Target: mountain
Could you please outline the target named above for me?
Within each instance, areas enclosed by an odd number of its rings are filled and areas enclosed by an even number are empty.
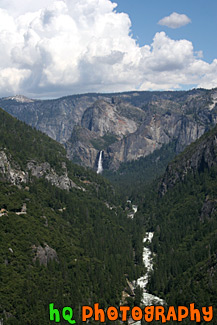
[[[0,282],[0,319],[6,324],[47,324],[49,315],[48,307],[51,302],[60,310],[65,306],[72,306],[77,323],[81,322],[81,305],[92,305],[98,301],[103,309],[111,305],[118,306],[127,281],[138,278],[144,271],[142,264],[143,238],[146,231],[155,232],[151,245],[154,268],[149,280],[148,291],[166,301],[168,306],[187,306],[192,302],[199,308],[212,305],[216,315],[217,277],[217,158],[217,137],[215,91],[195,90],[190,92],[132,93],[119,94],[116,99],[113,95],[90,95],[92,103],[81,95],[69,100],[79,103],[76,112],[83,100],[88,105],[80,114],[80,122],[74,124],[68,140],[60,144],[41,132],[14,118],[0,108]],[[151,133],[150,144],[155,136],[165,140],[151,154],[120,166],[118,177],[123,176],[124,186],[135,180],[124,179],[132,169],[139,185],[133,196],[140,204],[134,219],[127,218],[123,201],[110,183],[90,169],[72,163],[67,157],[71,154],[71,159],[87,159],[96,167],[99,151],[103,150],[104,167],[117,168],[115,157],[124,142],[130,146],[141,142],[141,150],[148,150],[149,146],[142,147]],[[20,96],[5,100],[21,116],[25,110],[37,117],[38,107],[43,107],[45,101],[36,101]],[[169,163],[165,174],[146,189],[142,184],[148,176],[152,179],[156,169],[163,170],[165,161]],[[58,123],[58,99],[52,107],[52,101],[48,101],[48,111],[56,107],[56,114],[52,121]],[[197,139],[174,159],[174,154],[196,138]],[[120,129],[116,124],[117,119],[122,121]],[[128,149],[123,152],[128,155]],[[215,317],[212,323],[216,324]]]
[[[54,303],[55,308],[61,311],[63,307],[69,306],[75,311],[73,316],[79,324],[81,320],[81,305],[92,305],[98,301],[104,309],[109,305],[119,305],[122,291],[126,285],[126,277],[131,281],[139,276],[142,270],[142,236],[141,227],[128,218],[121,207],[122,203],[114,189],[107,181],[93,171],[74,164],[67,159],[64,147],[44,134],[19,121],[0,109],[0,282],[0,323],[9,324],[49,324],[49,304]],[[30,101],[22,97],[22,102],[25,106]],[[65,323],[61,318],[61,324]]]
[[[140,220],[149,230],[154,231],[154,237],[152,243],[152,248],[154,259],[154,269],[149,282],[149,291],[164,298],[168,305],[187,306],[192,302],[199,308],[212,305],[216,316],[217,310],[216,298],[217,294],[217,188],[217,125],[215,127],[189,146],[169,164],[164,175],[153,188],[145,193],[140,213]],[[217,324],[215,316],[211,324]],[[185,324],[189,324],[188,318]]]
[[[188,145],[197,139],[205,132],[214,126],[217,121],[217,90],[194,89],[190,91],[144,92],[130,92],[111,94],[90,94],[70,96],[54,100],[34,100],[21,96],[8,97],[0,99],[0,106],[5,110],[19,119],[42,131],[54,139],[65,145],[68,157],[76,163],[96,169],[99,157],[99,152],[103,150],[103,168],[109,170],[117,170],[121,164],[147,156],[164,145],[176,141],[175,153],[179,153]]]

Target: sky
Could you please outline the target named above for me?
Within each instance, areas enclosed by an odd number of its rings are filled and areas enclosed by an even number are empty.
[[[20,94],[33,98],[55,98],[67,95],[91,92],[113,92],[137,90],[178,90],[196,88],[200,87],[209,89],[217,87],[217,0],[78,0],[0,0],[0,96],[5,97]]]

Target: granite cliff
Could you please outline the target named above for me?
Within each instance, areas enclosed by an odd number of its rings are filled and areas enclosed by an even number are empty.
[[[176,139],[176,153],[180,152],[188,145],[197,139],[205,132],[217,123],[217,90],[194,89],[190,91],[168,92],[134,92],[111,94],[90,94],[70,96],[53,100],[35,100],[20,96],[4,98],[0,100],[0,106],[5,110],[19,119],[40,130],[66,146],[68,155],[71,160],[85,166],[96,168],[100,150],[103,150],[103,168],[108,169],[118,169],[121,163],[147,156],[155,150],[161,148],[163,144],[167,144]]]
[[[163,177],[160,186],[160,194],[163,195],[170,189],[174,187],[178,182],[182,182],[185,180],[186,176],[190,174],[194,175],[197,173],[202,173],[206,169],[210,170],[213,167],[217,167],[217,125],[212,130],[205,134],[199,139],[188,147],[169,164]]]

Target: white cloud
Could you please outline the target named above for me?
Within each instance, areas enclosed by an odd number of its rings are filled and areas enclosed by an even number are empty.
[[[175,12],[174,12],[169,16],[165,17],[158,22],[158,24],[169,27],[175,29],[186,25],[190,23],[191,21],[189,17],[184,14],[179,14]]]
[[[216,60],[209,64],[202,60],[202,52],[194,52],[192,42],[185,40],[172,40],[164,32],[156,33],[152,44],[140,47],[131,36],[131,22],[128,15],[123,13],[117,13],[115,9],[116,5],[109,0],[43,0],[33,1],[19,0],[20,10],[19,15],[17,9],[18,0],[2,0],[0,12],[0,96],[12,95],[16,93],[21,93],[31,97],[55,97],[70,94],[96,91],[101,92],[120,91],[137,89],[141,90],[160,89],[173,89],[192,84],[212,86],[216,84]]]

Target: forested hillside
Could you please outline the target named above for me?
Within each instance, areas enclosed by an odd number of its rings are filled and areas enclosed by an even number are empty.
[[[162,176],[165,171],[168,164],[176,155],[176,142],[175,140],[167,144],[162,146],[162,148],[156,150],[151,154],[146,157],[141,157],[137,160],[135,160],[126,163],[122,163],[117,171],[113,171],[103,170],[103,176],[109,180],[118,190],[121,194],[122,198],[130,198],[135,202],[140,203],[148,186],[158,177]]]
[[[206,134],[190,146],[169,165],[166,172],[160,182],[156,182],[154,187],[146,193],[140,213],[140,218],[148,229],[155,232],[152,244],[152,248],[154,255],[154,270],[149,282],[149,291],[165,299],[168,305],[177,305],[187,306],[191,303],[195,303],[197,307],[214,306],[214,318],[211,324],[217,324],[217,243],[217,149],[216,139],[217,135],[217,126],[212,131]],[[188,319],[185,324],[190,324]]]
[[[126,277],[131,280],[139,276],[142,269],[141,261],[142,251],[142,233],[140,225],[127,217],[121,206],[122,202],[112,186],[105,180],[92,171],[72,164],[66,157],[65,149],[60,145],[45,135],[31,128],[0,110],[0,278],[1,282],[0,293],[0,319],[4,319],[4,324],[15,324],[19,325],[28,324],[36,325],[49,323],[48,307],[51,302],[60,310],[65,306],[73,307],[75,320],[80,323],[81,305],[89,305],[99,302],[103,308],[109,304],[118,306],[121,298],[121,293],[126,284]]]

